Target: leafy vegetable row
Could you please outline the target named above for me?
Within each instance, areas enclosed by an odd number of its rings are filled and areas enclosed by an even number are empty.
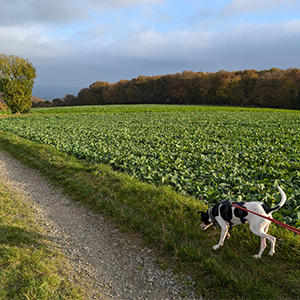
[[[82,159],[110,164],[116,169],[124,171],[144,181],[160,184],[170,185],[178,191],[212,203],[225,199],[233,200],[264,201],[269,205],[278,202],[279,196],[274,186],[277,182],[282,185],[288,197],[287,204],[274,216],[286,222],[299,226],[300,198],[300,164],[299,160],[300,146],[300,112],[264,111],[215,111],[106,114],[78,114],[43,116],[32,116],[24,118],[10,118],[0,120],[0,129],[13,132],[25,138],[41,143],[53,145],[58,149]]]

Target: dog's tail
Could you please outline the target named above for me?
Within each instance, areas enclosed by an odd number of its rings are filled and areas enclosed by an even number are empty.
[[[286,195],[279,185],[277,187],[281,195],[281,200],[279,204],[274,207],[269,209],[269,212],[271,212],[275,211],[279,209],[285,204],[286,200]]]

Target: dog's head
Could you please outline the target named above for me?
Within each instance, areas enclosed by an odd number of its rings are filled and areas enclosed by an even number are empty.
[[[208,209],[207,212],[201,212],[201,221],[202,223],[200,225],[201,229],[205,230],[212,225],[213,225],[213,221],[210,216]]]

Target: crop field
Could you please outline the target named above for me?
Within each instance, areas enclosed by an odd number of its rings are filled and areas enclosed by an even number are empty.
[[[134,110],[106,113],[110,110],[101,112],[69,113],[66,109],[64,114],[46,114],[47,109],[35,111],[36,115],[0,119],[0,130],[13,132],[22,137],[39,143],[52,145],[58,150],[92,162],[100,162],[111,165],[114,169],[124,171],[140,180],[161,185],[168,185],[183,194],[191,195],[208,203],[214,203],[224,199],[233,200],[264,201],[270,206],[280,200],[275,184],[280,184],[288,196],[287,204],[273,216],[285,222],[300,227],[300,112],[294,111],[208,108],[204,109],[180,107],[168,109],[164,108],[146,111],[135,106]]]
[[[136,113],[149,112],[153,113],[164,112],[196,112],[221,111],[226,112],[232,111],[236,112],[241,111],[256,112],[254,111],[265,112],[271,112],[275,109],[265,108],[255,108],[241,107],[219,106],[211,106],[179,105],[168,105],[146,104],[142,105],[98,105],[80,106],[58,107],[40,108],[36,108],[32,109],[31,114],[35,115],[64,114],[91,113]],[[286,110],[280,109],[275,110],[277,111],[286,112]]]

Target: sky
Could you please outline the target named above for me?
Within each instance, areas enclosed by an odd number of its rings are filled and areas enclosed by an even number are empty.
[[[83,0],[0,0],[0,53],[20,56],[29,60],[36,69],[37,75],[32,95],[46,99],[61,98],[68,94],[76,94],[82,89],[97,81],[117,82],[122,79],[130,79],[143,75],[160,75],[181,72],[185,70],[212,72],[223,70],[231,71],[249,69],[263,70],[274,67],[285,69],[295,67],[300,69],[300,0]]]

